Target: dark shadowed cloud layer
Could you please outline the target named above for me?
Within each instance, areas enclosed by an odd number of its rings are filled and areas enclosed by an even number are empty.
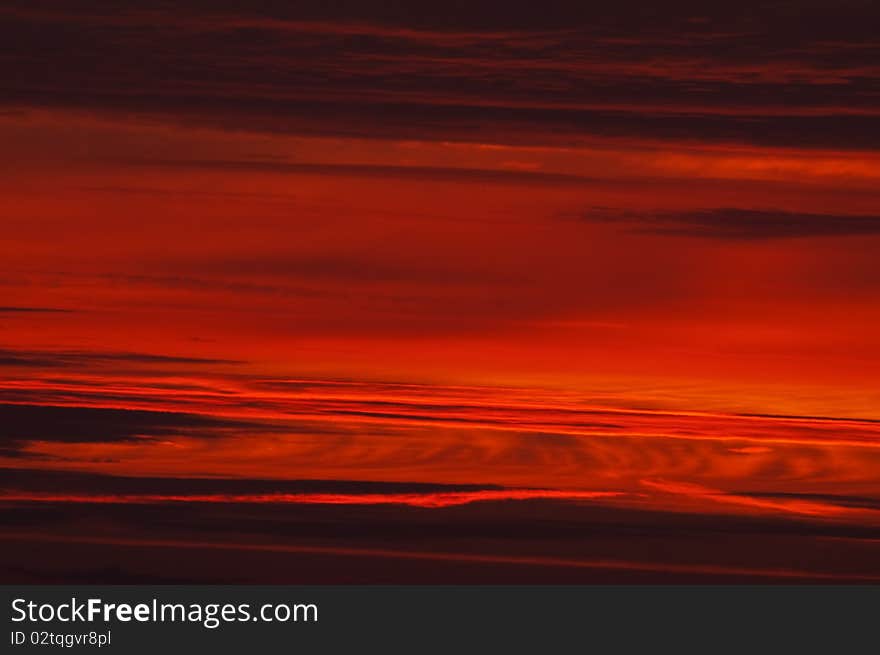
[[[868,236],[880,234],[880,216],[868,215],[825,214],[779,210],[732,208],[717,208],[701,210],[669,212],[663,211],[623,212],[597,208],[586,212],[581,216],[586,220],[618,223],[632,229],[658,234],[740,240],[752,240],[809,237]]]
[[[96,351],[38,350],[7,349],[0,348],[0,367],[29,367],[66,368],[70,367],[87,368],[91,366],[112,365],[172,365],[220,365],[242,363],[235,360],[183,357],[143,353]]]
[[[601,6],[564,1],[524,11],[500,2],[469,3],[459,11],[393,3],[271,3],[252,8],[202,2],[113,4],[95,1],[76,3],[9,3],[0,15],[0,35],[6,54],[0,61],[7,107],[60,107],[140,113],[261,130],[397,137],[538,142],[592,135],[860,148],[878,146],[880,67],[876,62],[876,3],[848,2],[845,10],[829,3],[752,2],[746,7],[713,8],[692,2],[663,3],[663,7],[627,2]]]
[[[247,430],[269,429],[267,425],[254,422],[230,420],[192,414],[92,407],[0,404],[0,436],[6,443],[19,444],[29,441],[47,441],[73,443],[102,443],[164,437],[176,434],[194,433],[205,434],[209,431],[228,429]]]
[[[68,313],[75,310],[43,307],[30,307],[8,306],[0,306],[0,315],[5,314],[15,314],[19,313],[23,314],[34,313]]]

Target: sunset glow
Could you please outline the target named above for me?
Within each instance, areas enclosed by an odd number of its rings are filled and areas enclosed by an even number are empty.
[[[16,521],[0,543],[11,552],[29,542],[112,549],[118,571],[131,571],[126,549],[155,542],[211,548],[415,561],[411,580],[432,579],[434,560],[573,570],[578,580],[632,570],[669,579],[780,579],[874,581],[880,578],[880,163],[876,7],[834,17],[805,7],[796,19],[771,2],[750,18],[683,2],[653,11],[565,6],[539,20],[483,2],[465,16],[395,9],[340,15],[320,2],[235,12],[188,0],[171,8],[8,2],[0,12],[3,93],[0,109],[0,512]],[[369,580],[399,582],[402,575],[376,564]],[[72,527],[75,516],[98,527],[90,541]],[[225,581],[220,563],[199,579]],[[450,524],[423,537],[419,525]],[[342,571],[329,582],[362,579]],[[61,581],[64,571],[32,575]],[[9,568],[12,581],[31,576]]]

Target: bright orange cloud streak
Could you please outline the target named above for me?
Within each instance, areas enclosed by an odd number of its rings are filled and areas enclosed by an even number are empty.
[[[190,495],[111,495],[107,496],[62,494],[58,495],[42,494],[0,494],[0,501],[15,502],[45,502],[148,504],[176,502],[211,503],[281,503],[328,505],[406,505],[414,507],[432,508],[449,507],[484,501],[547,499],[578,501],[611,498],[622,494],[615,492],[595,492],[529,489],[511,489],[507,490],[489,490],[469,492],[450,492],[415,494],[310,494]]]

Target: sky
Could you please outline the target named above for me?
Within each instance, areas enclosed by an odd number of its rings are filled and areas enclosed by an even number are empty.
[[[875,2],[757,2],[717,8],[698,2],[541,3],[541,11],[505,3],[221,2],[9,2],[0,7],[0,466],[0,510],[27,515],[0,548],[38,541],[37,528],[68,545],[85,539],[71,523],[85,512],[117,530],[88,547],[114,549],[129,581],[134,560],[117,553],[146,543],[147,518],[119,527],[118,507],[181,513],[208,506],[230,513],[203,530],[202,548],[217,547],[234,523],[252,547],[361,561],[328,532],[318,545],[245,520],[255,512],[311,513],[356,535],[378,581],[433,579],[452,560],[462,581],[482,581],[491,561],[502,567],[492,581],[523,580],[518,572],[542,560],[530,582],[613,573],[634,568],[655,575],[776,575],[785,578],[879,580],[880,506],[880,45]],[[548,525],[578,525],[609,512],[614,526],[649,526],[681,561],[661,561],[616,535],[601,554],[583,534],[559,533],[533,553],[526,548]],[[490,508],[510,513],[519,537],[498,528],[479,555],[469,551],[471,513],[483,521]],[[438,535],[459,535],[442,548],[400,537],[424,515],[444,518]],[[792,544],[758,540],[738,562],[722,534],[746,539],[761,527],[786,532]],[[369,507],[400,528],[390,545],[366,540],[374,525],[356,513]],[[165,543],[192,550],[193,515],[158,530]],[[709,542],[707,562],[685,537],[697,524]],[[58,580],[71,572],[32,572],[11,578]],[[816,555],[794,563],[776,555],[803,548]],[[364,568],[351,564],[337,581],[363,580]],[[117,580],[105,572],[84,572],[93,581]],[[419,563],[405,575],[388,562]],[[854,570],[841,570],[844,547]]]

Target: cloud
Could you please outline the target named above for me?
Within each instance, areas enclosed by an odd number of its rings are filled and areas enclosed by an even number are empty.
[[[794,500],[818,502],[848,508],[862,508],[874,510],[880,510],[880,498],[876,498],[834,494],[800,493],[792,492],[738,492],[734,495],[748,496],[756,498],[764,498],[780,500]]]
[[[582,213],[579,217],[591,221],[619,223],[639,232],[682,236],[737,240],[758,240],[792,238],[880,235],[880,215],[827,214],[767,209],[718,208],[690,211],[637,212],[611,210],[599,208]]]
[[[230,365],[243,363],[238,360],[173,356],[143,353],[57,350],[32,350],[0,349],[0,367],[70,368],[75,367],[86,367],[116,364],[151,365]]]
[[[72,313],[77,310],[45,307],[33,307],[11,306],[0,306],[0,314],[20,314],[43,313]]]
[[[0,488],[33,493],[57,492],[61,487],[68,493],[159,495],[208,495],[313,494],[420,494],[462,492],[499,491],[502,487],[492,485],[370,481],[328,480],[301,480],[226,478],[131,477],[94,473],[32,469],[0,468]]]
[[[468,3],[467,10],[437,12],[378,4],[336,3],[322,8],[309,3],[247,10],[189,0],[172,6],[126,6],[125,12],[97,1],[74,10],[53,2],[39,10],[14,2],[0,16],[0,37],[12,53],[27,53],[0,60],[6,106],[62,108],[147,115],[240,129],[400,138],[549,142],[590,135],[864,148],[878,144],[876,93],[880,73],[873,48],[877,8],[854,3],[831,17],[817,7],[800,8],[796,14],[773,3],[757,3],[751,12],[673,4],[654,12],[640,3],[623,3],[587,12],[577,3],[554,3],[554,9],[518,11],[498,2]]]
[[[608,180],[571,174],[528,170],[490,169],[459,167],[411,166],[360,164],[335,164],[300,162],[288,162],[252,159],[235,160],[159,159],[119,159],[106,161],[113,164],[142,167],[209,169],[225,171],[254,171],[281,174],[296,174],[387,179],[389,178],[445,182],[449,181],[482,184],[489,183],[515,185],[530,184],[556,186],[581,185]]]
[[[782,512],[798,515],[825,517],[863,517],[872,522],[880,517],[877,511],[880,507],[876,500],[839,495],[824,494],[772,492],[735,493],[707,487],[694,483],[663,480],[641,480],[642,485],[663,493],[679,494],[693,498],[699,498],[719,503],[748,506],[760,511]]]
[[[190,413],[87,407],[11,404],[0,404],[0,443],[5,443],[6,450],[21,450],[31,441],[47,441],[65,443],[111,443],[170,437],[185,434],[196,434],[200,436],[222,436],[227,429],[273,431],[275,427],[265,423],[204,416]]]

